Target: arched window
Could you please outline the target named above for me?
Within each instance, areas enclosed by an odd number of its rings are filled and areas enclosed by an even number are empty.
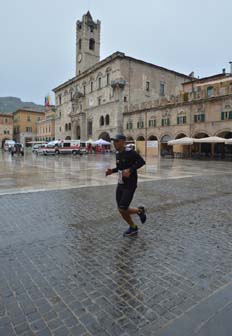
[[[92,37],[89,41],[89,50],[93,50],[94,52],[95,48],[95,41]]]
[[[150,141],[157,141],[158,140],[156,136],[152,135],[150,135],[148,139]]]
[[[145,140],[144,136],[138,136],[136,140],[139,141],[145,141]]]
[[[100,126],[103,126],[104,124],[104,117],[102,115],[100,118]]]
[[[107,73],[107,85],[111,84],[110,83],[110,73]]]
[[[83,40],[79,39],[79,50],[81,50],[82,46],[82,41]]]
[[[71,123],[69,123],[69,130],[71,130]]]
[[[110,124],[110,119],[109,115],[106,115],[105,120],[105,124],[108,125]]]
[[[66,122],[65,127],[65,131],[68,131],[68,124]]]

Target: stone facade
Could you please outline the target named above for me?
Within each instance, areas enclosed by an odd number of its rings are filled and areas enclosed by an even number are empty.
[[[100,21],[94,22],[89,11],[86,15],[83,15],[82,21],[77,20],[76,27],[76,76],[82,73],[89,68],[99,62],[100,58],[100,37],[101,25]]]
[[[194,80],[184,84],[178,96],[175,97],[175,101],[171,101],[148,108],[144,108],[140,105],[138,109],[131,110],[124,113],[124,127],[126,136],[132,140],[158,140],[160,149],[167,146],[167,140],[176,139],[184,136],[201,138],[207,136],[216,136],[232,138],[232,74],[221,74],[210,77]],[[145,142],[143,148],[139,146],[143,153],[145,152]]]
[[[192,75],[188,76],[127,56],[123,53],[117,52],[99,62],[100,48],[100,21],[94,22],[89,12],[77,23],[77,56],[76,77],[60,85],[54,89],[56,97],[56,139],[76,138],[84,140],[91,139],[95,140],[101,137],[107,140],[117,133],[125,132],[129,141],[137,141],[137,147],[145,154],[158,155],[166,146],[169,140],[185,136],[194,137],[202,137],[212,135],[218,135],[224,137],[232,137],[232,74],[227,74],[224,68],[222,73],[207,78],[195,79]],[[147,141],[158,141],[155,145],[149,145],[155,149],[147,149]],[[94,40],[94,49],[90,50],[90,39]],[[65,127],[71,124],[71,127]]]
[[[6,140],[12,140],[13,138],[13,116],[9,114],[5,114],[4,113],[0,114],[0,147],[2,148]]]
[[[44,118],[37,122],[37,141],[51,141],[55,139],[55,119],[56,115],[55,108],[54,106],[48,106],[50,107],[46,107],[45,115]],[[67,124],[65,127],[67,128]]]
[[[77,64],[77,76],[53,89],[56,97],[56,139],[64,139],[71,136],[73,139],[78,138],[85,140],[90,138],[95,140],[101,137],[107,139],[117,133],[123,132],[123,113],[134,109],[140,106],[152,106],[162,102],[168,101],[175,97],[181,89],[183,82],[189,81],[190,77],[167,69],[126,56],[124,53],[117,52],[99,62],[95,60],[90,63],[88,54],[89,44],[82,42],[81,46],[82,54],[81,62],[91,65],[87,69],[84,67],[80,69],[80,64]],[[85,35],[84,30],[88,31],[88,41],[91,30],[88,23],[93,21],[91,16],[88,12],[83,18],[82,22],[77,21],[77,29],[80,29],[79,34]],[[94,27],[94,34],[100,34],[100,21]],[[95,47],[98,43],[100,48],[100,36],[95,36],[96,42]],[[65,124],[69,124],[71,120],[71,129],[65,129]],[[77,45],[77,56],[79,52]]]
[[[37,137],[37,122],[42,119],[44,119],[44,112],[35,111],[24,109],[20,109],[13,113],[13,120],[14,126],[13,139],[17,142],[24,144],[26,147],[26,143],[32,141],[36,141]]]

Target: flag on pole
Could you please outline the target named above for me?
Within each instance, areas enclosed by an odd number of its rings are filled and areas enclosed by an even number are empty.
[[[50,95],[46,95],[48,96],[45,96],[45,107],[49,107],[51,105],[50,102]]]

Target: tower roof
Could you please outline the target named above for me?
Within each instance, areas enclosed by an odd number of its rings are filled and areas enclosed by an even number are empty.
[[[86,15],[89,19],[93,20],[92,17],[92,16],[91,14],[89,10],[86,14]]]

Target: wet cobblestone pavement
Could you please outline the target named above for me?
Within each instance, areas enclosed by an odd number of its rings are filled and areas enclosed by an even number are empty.
[[[123,238],[122,233],[126,226],[117,214],[114,196],[115,185],[106,185],[57,191],[53,190],[33,193],[2,195],[0,201],[0,335],[49,335],[102,336],[107,335],[134,336],[158,335],[159,329],[191,308],[232,280],[231,175],[227,170],[227,174],[219,173],[209,176],[195,176],[178,179],[159,180],[140,183],[133,204],[145,204],[148,209],[149,218],[146,224],[141,225],[138,238]]]

